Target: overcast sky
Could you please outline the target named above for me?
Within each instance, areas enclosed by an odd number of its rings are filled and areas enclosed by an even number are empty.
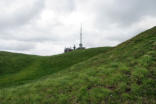
[[[83,23],[83,42],[84,46],[88,48],[93,47],[114,46],[134,36],[138,33],[143,31],[156,25],[156,0],[0,0],[0,51],[5,51],[18,52],[30,54],[43,55],[51,55],[63,53],[65,47],[72,47],[74,44],[78,47],[79,42],[80,24]]]

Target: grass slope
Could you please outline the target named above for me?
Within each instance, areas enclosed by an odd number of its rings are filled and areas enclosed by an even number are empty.
[[[89,58],[104,52],[108,50],[109,48],[110,47],[105,47],[103,48],[90,49],[84,50],[80,50],[64,54],[53,56],[49,56],[45,57],[41,56],[36,56],[20,54],[5,52],[0,52],[0,87],[6,87],[14,85],[18,85],[29,82],[29,81],[37,79],[43,76],[44,76],[55,73],[61,70],[63,70],[73,65],[83,61],[89,59]]]
[[[109,49],[105,52],[101,52],[95,56],[90,58],[86,60],[81,61],[60,69],[61,71],[56,71],[52,74],[49,74],[48,76],[40,78],[40,80],[35,80],[32,82],[17,86],[13,86],[9,88],[4,88],[0,89],[0,100],[2,104],[155,104],[156,102],[156,41],[156,26],[155,28],[150,29],[123,43],[116,47]],[[50,61],[46,61],[48,59],[43,59],[47,62],[45,66],[41,64],[42,65],[38,67],[42,67],[49,66]],[[65,60],[61,65],[66,63]],[[70,60],[66,61],[69,62],[73,62]],[[74,52],[70,54],[76,54]],[[61,69],[66,69],[62,71]]]

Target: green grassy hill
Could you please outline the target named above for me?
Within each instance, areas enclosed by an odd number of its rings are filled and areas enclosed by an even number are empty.
[[[88,59],[94,56],[104,52],[110,49],[109,47],[103,47],[105,48],[100,47],[102,48],[96,48],[79,51],[80,50],[64,54],[53,56],[47,56],[45,57],[41,56],[37,56],[20,54],[4,52],[0,52],[0,72],[1,76],[0,77],[0,87],[6,87],[14,85],[18,85],[29,82],[36,79],[40,78],[47,75],[52,74],[65,69],[73,65]]]
[[[3,104],[155,104],[156,102],[156,27],[152,27],[154,28],[148,30],[125,42],[115,47],[111,48],[99,48],[84,50],[75,51],[70,53],[60,55],[43,57],[44,56],[31,56],[27,55],[17,54],[2,52],[0,54],[0,88],[0,103]]]

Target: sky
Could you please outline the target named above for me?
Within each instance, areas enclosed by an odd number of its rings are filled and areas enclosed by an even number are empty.
[[[64,52],[64,47],[73,47],[74,43],[78,48],[79,42],[80,27],[82,23],[83,31],[83,45],[88,48],[97,47],[111,46],[115,46],[133,37],[139,33],[156,25],[156,0],[0,0],[0,51],[6,51],[22,53],[40,55],[51,55],[60,54]]]

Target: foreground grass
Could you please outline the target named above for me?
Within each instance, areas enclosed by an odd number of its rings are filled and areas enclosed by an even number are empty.
[[[47,75],[47,76],[26,84],[17,86],[13,86],[9,88],[2,88],[0,91],[0,100],[2,104],[122,104],[155,104],[156,102],[156,50],[156,27],[142,33],[136,37],[118,46],[95,56],[86,60],[78,62],[73,65],[64,68],[64,70],[56,71],[55,73]]]

